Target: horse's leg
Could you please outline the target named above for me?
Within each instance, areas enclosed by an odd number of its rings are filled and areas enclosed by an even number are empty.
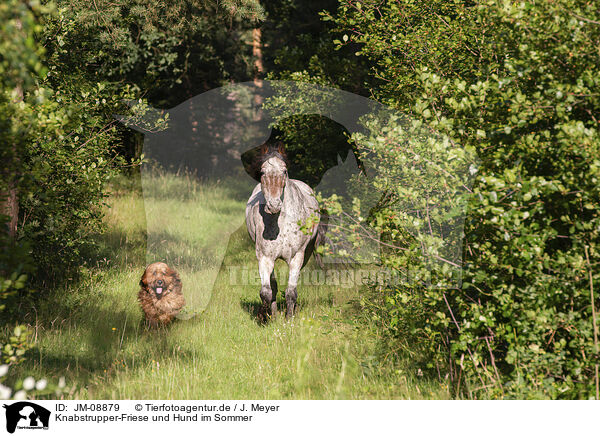
[[[271,315],[272,319],[275,319],[277,315],[277,302],[276,300],[278,289],[274,268],[270,276],[270,283],[272,292],[271,309]]]
[[[300,251],[293,256],[289,263],[289,274],[288,285],[285,294],[287,306],[286,318],[293,316],[295,311],[297,298],[297,284],[299,279],[300,273],[304,259],[304,252]]]
[[[262,305],[261,312],[258,316],[265,318],[269,308],[272,306],[273,298],[273,291],[271,287],[271,275],[273,272],[274,264],[274,260],[271,259],[265,256],[261,256],[259,259],[259,272],[261,280],[261,285],[260,296],[262,301]]]

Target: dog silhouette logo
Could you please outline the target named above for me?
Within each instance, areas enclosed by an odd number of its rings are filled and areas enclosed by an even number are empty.
[[[22,429],[48,429],[50,416],[51,412],[43,407],[31,402],[22,401],[3,406],[6,410],[6,428],[9,433],[14,433],[17,428]]]
[[[324,223],[322,261],[328,265],[380,265],[383,253],[404,252],[402,266],[386,268],[388,272],[399,271],[402,281],[409,283],[415,281],[421,286],[460,288],[462,283],[464,224],[467,201],[479,163],[478,154],[440,132],[432,131],[418,120],[374,100],[338,89],[310,83],[263,80],[258,86],[255,82],[234,83],[199,94],[169,109],[155,109],[140,101],[128,102],[131,109],[126,115],[114,115],[122,124],[144,134],[143,162],[140,168],[147,231],[146,263],[151,264],[157,259],[180,264],[178,271],[186,285],[186,299],[193,312],[202,312],[208,303],[228,248],[230,237],[244,224],[246,201],[261,178],[253,164],[263,146],[276,137],[275,125],[297,116],[322,116],[335,124],[356,145],[339,155],[336,166],[324,153],[318,141],[298,154],[297,165],[314,165],[320,178],[311,188],[324,199],[336,197]],[[207,182],[223,185],[226,179],[232,201],[225,215],[219,215],[218,237],[194,237],[197,228],[216,229],[214,215],[196,213],[197,201],[191,201],[183,216],[189,219],[189,231],[182,232],[181,209],[166,206],[156,180],[165,171],[180,171]],[[399,244],[381,241],[382,231],[374,213],[378,210],[389,210],[390,218],[403,230],[396,235]],[[181,183],[175,189],[176,195],[185,200],[196,198],[196,183]],[[187,253],[193,253],[201,257],[204,267],[200,270]],[[306,163],[309,156],[315,157],[319,164]],[[412,244],[419,249],[406,249],[405,244]],[[238,194],[244,201],[232,200]]]

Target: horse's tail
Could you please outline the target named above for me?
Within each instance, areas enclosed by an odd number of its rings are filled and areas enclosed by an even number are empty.
[[[315,239],[314,248],[314,254],[315,260],[318,266],[323,269],[325,265],[324,266],[323,258],[318,251],[318,247],[327,245],[328,243],[331,247],[331,240],[326,236],[329,216],[322,213],[320,221],[318,225],[317,232]]]
[[[331,218],[328,214],[321,212],[320,222],[319,223],[314,241],[313,251],[316,263],[321,269],[326,269],[323,257],[317,250],[319,246],[329,247],[330,252],[336,250],[334,246],[335,245],[327,235],[327,232],[330,224],[335,226],[335,217],[332,224],[331,222]],[[354,265],[358,264],[357,260],[350,256],[346,256],[342,257],[338,256],[332,256],[330,261],[334,263],[336,268],[350,268]],[[332,267],[334,265],[328,262],[328,266]]]

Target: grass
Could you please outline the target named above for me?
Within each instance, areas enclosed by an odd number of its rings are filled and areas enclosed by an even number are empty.
[[[282,317],[263,325],[257,322],[257,311],[260,303],[258,283],[239,284],[240,271],[248,271],[251,278],[257,270],[254,248],[245,229],[243,212],[248,192],[234,188],[226,182],[202,184],[188,176],[157,175],[151,180],[144,200],[136,186],[114,189],[106,216],[107,232],[100,237],[101,255],[78,283],[55,291],[30,312],[31,325],[35,332],[36,348],[31,357],[15,370],[16,376],[65,377],[71,388],[69,398],[90,399],[345,399],[450,398],[447,388],[437,381],[414,375],[412,370],[382,365],[377,352],[377,329],[360,316],[360,289],[303,284],[299,286],[299,313],[289,322]],[[145,328],[136,298],[139,279],[147,262],[164,259],[180,271],[191,319],[177,321],[167,328],[154,331]],[[285,283],[280,282],[279,305],[283,309]],[[277,265],[278,276],[285,275],[287,267],[283,262]],[[316,266],[312,260],[306,267],[309,274]]]

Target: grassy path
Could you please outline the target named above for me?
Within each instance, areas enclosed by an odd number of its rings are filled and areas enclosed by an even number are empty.
[[[189,320],[179,320],[167,329],[146,331],[136,297],[138,282],[146,262],[144,203],[138,190],[126,190],[112,195],[107,220],[109,230],[102,240],[105,252],[80,283],[57,291],[30,313],[31,323],[35,330],[37,348],[32,358],[20,367],[18,373],[52,377],[65,376],[75,398],[107,399],[332,399],[447,398],[449,394],[439,383],[413,377],[406,371],[387,369],[376,360],[377,331],[359,317],[359,288],[299,285],[300,312],[291,322],[280,317],[266,325],[257,324],[256,314],[260,300],[258,283],[240,283],[245,270],[250,278],[257,269],[254,250],[243,226],[231,234],[223,262],[214,274],[216,280],[212,293],[206,294],[202,268],[214,269],[214,265],[198,263],[183,289],[194,310],[205,310]],[[225,185],[208,187],[197,186],[192,197],[182,198],[169,194],[157,199],[154,206],[161,210],[163,201],[180,210],[194,210],[201,198],[204,205],[202,213],[214,215],[215,228],[198,230],[197,240],[207,241],[219,237],[217,225],[245,204],[243,196],[232,199]],[[178,180],[164,178],[157,181],[161,193],[176,192],[178,183],[196,184],[192,179]],[[186,261],[173,257],[176,267],[191,268],[197,255],[190,247]],[[171,247],[165,253],[166,259],[182,249]],[[283,262],[277,266],[280,275],[288,270]],[[278,301],[283,309],[284,299],[280,290]],[[306,267],[309,271],[316,266],[312,260]],[[189,282],[199,280],[198,287]]]

